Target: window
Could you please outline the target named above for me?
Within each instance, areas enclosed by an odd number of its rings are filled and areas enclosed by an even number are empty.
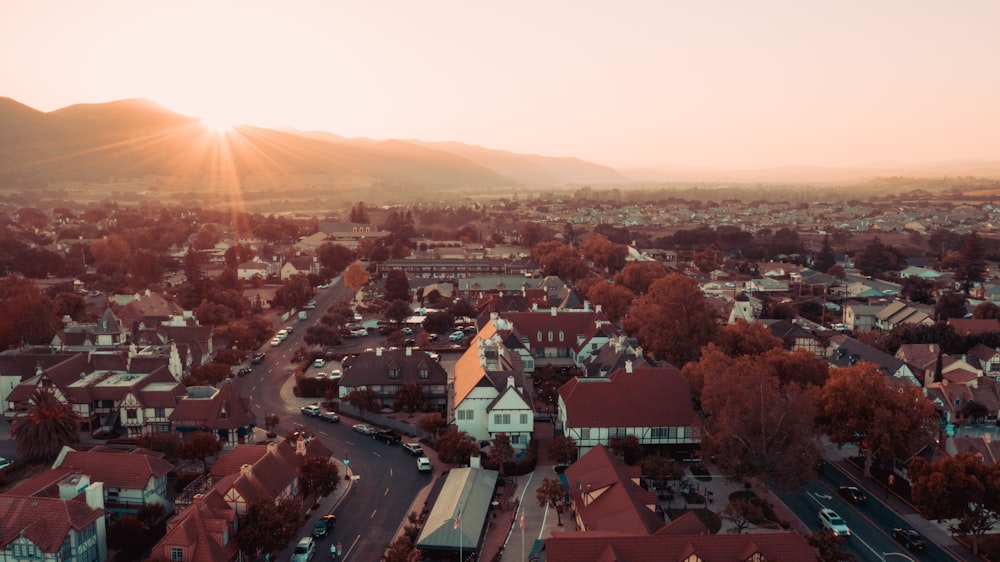
[[[538,331],[537,334],[537,339],[538,341],[542,341],[542,338],[543,336],[541,331]]]
[[[458,420],[474,420],[474,410],[458,410],[456,413]]]
[[[35,544],[28,543],[12,544],[14,557],[19,558],[41,558],[41,552]]]
[[[422,379],[428,379],[429,377],[429,370],[426,368],[421,368],[419,372],[419,377]]]
[[[394,367],[389,369],[389,378],[395,380],[395,379],[399,379],[399,369]]]
[[[161,434],[162,433],[169,433],[170,431],[170,425],[168,424],[162,424],[159,426]]]
[[[627,433],[625,428],[609,428],[609,438],[614,438],[616,437],[621,438],[626,437]]]
[[[548,333],[548,341],[553,341],[554,337],[553,338],[553,333],[554,332],[550,331]]]
[[[126,409],[126,418],[132,420],[137,419],[138,417],[137,409],[133,408],[130,408]]]
[[[155,407],[154,412],[155,417],[160,418],[164,418],[166,417],[165,408],[156,408]]]
[[[521,413],[520,415],[520,419],[519,424],[524,425],[528,424],[528,414],[526,413]]]
[[[589,440],[590,438],[590,428],[581,428],[580,431],[580,439],[583,440]]]
[[[510,443],[513,445],[519,444],[521,441],[521,435],[517,434],[514,434],[510,436]]]
[[[183,549],[175,547],[170,547],[170,561],[176,561],[183,562],[184,559],[183,554]]]
[[[506,425],[510,424],[511,419],[510,414],[494,414],[494,423],[500,425]]]
[[[564,341],[564,333],[565,332],[561,331],[559,333],[559,341],[562,342]]]

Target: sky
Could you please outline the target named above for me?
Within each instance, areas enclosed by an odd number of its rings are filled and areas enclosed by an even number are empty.
[[[328,131],[349,137],[458,141],[515,152],[574,157],[623,169],[649,167],[759,169],[780,166],[854,166],[890,163],[911,164],[1000,157],[1000,0],[855,0],[678,0],[574,1],[298,0],[89,0],[2,0],[0,7],[0,94],[42,111],[127,98],[147,98],[218,127],[238,123]]]

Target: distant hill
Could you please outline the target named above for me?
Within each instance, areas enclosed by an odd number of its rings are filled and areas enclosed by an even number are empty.
[[[917,178],[934,178],[962,176],[970,176],[988,178],[1000,178],[1000,161],[990,160],[953,161],[911,165],[895,163],[878,163],[852,167],[789,166],[755,169],[722,169],[702,167],[649,167],[622,170],[637,181],[683,182],[701,182],[827,184],[857,184],[875,178],[902,176]]]
[[[540,183],[558,184],[625,179],[609,168],[575,160],[511,154],[452,143],[425,143],[390,140],[346,139],[332,133],[288,131],[242,126],[223,136],[204,129],[198,119],[174,113],[149,100],[131,99],[95,104],[79,104],[44,113],[9,98],[0,98],[0,190],[40,187],[59,182],[108,182],[149,177],[167,178],[166,187],[176,183],[178,189],[190,189],[206,180],[264,188],[308,183],[314,186],[334,186],[338,189],[376,189],[385,194],[402,188],[489,189]]]

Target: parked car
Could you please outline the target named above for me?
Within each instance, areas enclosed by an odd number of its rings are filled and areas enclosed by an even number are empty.
[[[395,444],[401,442],[401,435],[393,430],[383,429],[375,431],[371,434],[372,438],[378,441],[388,444]]]
[[[352,335],[355,337],[365,337],[369,335],[368,330],[365,328],[362,328],[352,331]]]
[[[327,536],[331,530],[335,529],[336,523],[336,516],[332,514],[328,514],[323,516],[314,524],[314,528],[312,534],[313,538],[321,538]]]
[[[353,429],[356,431],[365,435],[370,435],[376,430],[372,425],[365,423],[354,424]]]
[[[855,486],[842,486],[838,488],[840,494],[851,502],[857,504],[862,504],[868,501],[867,495]]]
[[[831,531],[834,535],[847,537],[851,535],[849,528],[841,517],[831,509],[827,508],[823,508],[819,512],[818,516],[821,526]]]
[[[262,352],[260,352],[252,356],[251,363],[254,364],[260,364],[264,359],[266,357],[266,353]]]
[[[283,340],[287,338],[290,332],[286,329],[282,329],[277,332],[276,337],[282,340]]]
[[[331,423],[339,423],[340,419],[339,415],[333,412],[324,412],[319,416],[321,420]]]
[[[338,379],[342,377],[342,371],[338,369],[335,369],[330,372],[328,376],[332,379]]]
[[[459,342],[463,340],[466,334],[462,331],[455,331],[449,335],[449,341],[454,342]]]
[[[312,366],[315,368],[323,368],[325,365],[325,360],[321,358],[316,358],[318,359],[315,359]]]
[[[300,410],[302,414],[313,417],[318,417],[322,412],[321,408],[317,405],[313,404],[302,407]]]
[[[926,548],[926,542],[919,533],[914,530],[906,528],[893,528],[892,531],[893,537],[907,548],[916,551],[924,551]]]
[[[240,368],[237,373],[240,377],[246,376],[246,375],[251,373],[252,371],[251,367],[247,366],[243,366],[245,367]]]
[[[270,340],[270,344],[272,347],[276,347],[280,345],[282,341],[282,339],[278,337],[275,337]]]
[[[419,457],[424,457],[426,456],[422,447],[419,443],[412,442],[414,443],[402,443],[402,447],[409,453],[414,456]]]
[[[291,562],[307,562],[312,559],[315,554],[315,543],[313,537],[302,537],[296,545],[293,550],[291,558]]]
[[[416,459],[416,463],[418,471],[423,472],[430,472],[433,468],[430,460],[427,456],[423,456]]]
[[[412,335],[413,334],[413,330],[411,328],[407,327],[403,327],[400,331],[404,334],[408,335]]]
[[[10,460],[6,458],[0,457],[0,470],[2,470],[6,468],[11,465],[13,461]]]
[[[357,322],[359,322],[363,320],[363,318],[361,314],[357,312],[355,312],[353,316],[353,320]]]

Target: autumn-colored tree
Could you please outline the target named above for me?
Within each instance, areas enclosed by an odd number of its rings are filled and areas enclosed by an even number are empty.
[[[587,238],[580,246],[583,256],[609,273],[619,271],[624,267],[626,258],[628,255],[628,247],[623,244],[617,244],[610,241],[604,236],[599,234],[595,234]]]
[[[545,238],[545,230],[539,223],[525,221],[521,223],[518,229],[522,245],[528,248],[533,248],[539,244]]]
[[[623,286],[629,289],[636,295],[642,295],[646,293],[653,282],[667,276],[666,271],[659,262],[633,262],[626,265],[621,272],[615,276],[615,284]]]
[[[122,266],[127,263],[131,255],[131,249],[128,243],[122,237],[117,234],[110,234],[106,238],[92,242],[90,246],[90,252],[94,259],[94,266],[111,265]]]
[[[576,249],[553,240],[539,244],[533,248],[532,255],[544,275],[551,276],[557,276],[571,283],[588,275],[590,270]]]
[[[63,402],[50,390],[43,388],[36,388],[30,396],[26,414],[14,418],[11,428],[11,436],[17,443],[17,451],[20,456],[36,460],[49,461],[55,458],[63,446],[75,444],[80,441],[79,429],[82,421],[78,413],[69,405]]]
[[[299,463],[299,481],[303,496],[325,497],[332,493],[340,484],[339,470],[335,462],[331,458],[320,456],[304,456]]]
[[[259,553],[268,556],[273,560],[276,554],[290,544],[298,535],[299,530],[305,522],[302,512],[302,505],[298,496],[282,498],[276,501],[270,498],[265,498],[249,505],[246,514],[241,517],[235,539],[240,550],[252,560]]]
[[[746,355],[758,356],[773,349],[781,349],[782,341],[771,333],[766,326],[760,323],[751,323],[739,317],[734,324],[729,324],[719,327],[715,342],[719,349],[728,355],[735,357]]]
[[[642,447],[638,439],[635,435],[614,436],[609,439],[608,446],[614,454],[622,458],[626,464],[633,465],[638,462],[642,455]]]
[[[576,441],[571,437],[563,435],[559,435],[554,437],[547,451],[549,458],[554,462],[561,465],[567,465],[571,463],[576,459],[578,452],[578,447]]]
[[[976,306],[973,310],[973,318],[980,319],[1000,319],[1000,306],[988,301],[985,301]]]
[[[895,385],[874,363],[860,362],[854,366],[832,369],[828,380],[822,389],[819,412],[829,439],[840,446],[850,443],[860,445],[864,454],[864,476],[870,478],[872,465],[876,456],[888,461],[894,458],[908,458],[928,442],[933,429],[937,427],[936,408],[922,393],[920,387],[908,385]]]
[[[183,459],[200,461],[203,467],[203,472],[207,473],[208,468],[207,459],[218,454],[222,449],[222,444],[216,435],[210,432],[197,431],[190,435],[183,443],[178,451],[178,455]]]
[[[772,349],[763,354],[760,359],[771,369],[782,385],[790,383],[797,383],[808,386],[823,387],[829,375],[830,367],[828,362],[819,358],[812,352],[802,349],[791,352],[786,352],[781,349]]]
[[[907,469],[912,482],[912,499],[924,517],[942,522],[950,521],[949,530],[954,533],[972,537],[973,556],[978,556],[980,539],[985,533],[989,532],[1000,519],[1000,465],[995,463],[988,467],[974,453],[961,453],[952,457],[944,457],[930,464],[921,457],[914,458]]]
[[[439,436],[437,449],[439,458],[442,462],[450,463],[463,464],[468,463],[470,458],[474,455],[479,453],[479,447],[475,440],[466,432],[452,429]]]
[[[706,414],[701,424],[702,455],[713,456],[723,470],[737,478],[757,478],[774,488],[789,489],[802,483],[819,456],[814,426],[815,400],[812,392],[797,384],[783,385],[760,361],[750,355],[738,358],[727,368],[707,378],[701,394],[702,411]]]
[[[393,300],[383,312],[383,316],[387,322],[397,326],[401,324],[414,313],[407,301],[399,300]]]
[[[662,483],[683,478],[685,471],[684,467],[677,462],[661,454],[655,454],[644,457],[641,463],[642,475],[656,483],[657,487],[661,487]]]
[[[163,269],[160,263],[159,258],[155,253],[148,250],[141,250],[134,253],[130,258],[128,272],[129,280],[129,284],[133,289],[140,290],[146,289],[150,285],[161,281],[163,273]]]
[[[561,518],[562,512],[570,506],[570,501],[569,490],[559,479],[553,478],[544,478],[541,484],[537,489],[536,494],[536,499],[538,507],[552,507],[557,513],[557,525],[562,527]]]
[[[448,427],[448,423],[439,412],[431,412],[420,417],[418,421],[418,427],[425,432],[431,435],[432,442],[436,443],[439,435]]]
[[[835,535],[831,530],[824,528],[807,535],[807,542],[819,551],[818,562],[853,562],[857,559],[852,555],[842,550],[847,540],[846,536]]]
[[[4,349],[24,343],[31,344],[49,344],[59,326],[59,318],[56,314],[56,306],[51,299],[41,292],[32,280],[12,275],[0,278],[0,308],[3,312],[0,316],[0,348]]]
[[[743,499],[734,499],[727,504],[719,514],[720,519],[728,521],[732,524],[731,533],[740,534],[753,525],[753,521],[759,521],[763,520],[763,509],[759,504]]]
[[[695,407],[700,408],[703,389],[708,379],[730,368],[736,362],[735,358],[725,353],[713,343],[710,343],[703,348],[701,355],[697,361],[687,363],[682,369],[689,382]]]
[[[143,448],[162,453],[166,459],[172,461],[177,458],[180,447],[184,444],[178,433],[145,432],[141,434],[137,439],[137,445]]]
[[[402,534],[391,543],[387,551],[380,557],[380,562],[408,562],[419,559],[419,552],[414,547],[412,539],[407,534]]]
[[[189,386],[194,385],[205,385],[209,386],[214,385],[232,376],[230,365],[213,361],[213,362],[193,367],[189,375],[185,377],[185,384]]]
[[[637,337],[643,346],[660,357],[680,366],[697,359],[703,346],[713,340],[716,332],[716,313],[695,281],[683,275],[676,273],[653,282],[647,294],[636,300],[623,322],[623,326],[626,332]]]
[[[602,310],[611,322],[618,322],[628,314],[629,308],[635,297],[631,290],[622,286],[602,282],[594,285],[586,292],[586,297],[592,304],[601,306]]]
[[[406,381],[400,388],[396,395],[393,408],[397,411],[404,411],[412,414],[414,412],[423,408],[426,401],[426,397],[422,386],[414,381]]]
[[[317,249],[317,256],[325,271],[332,276],[338,275],[342,272],[352,263],[355,258],[354,252],[342,245],[327,242],[320,245]]]
[[[377,412],[381,409],[381,402],[377,392],[368,388],[360,388],[351,391],[343,397],[343,401],[349,404],[358,410],[361,419],[365,419],[365,414]]]
[[[515,458],[515,452],[511,444],[509,436],[505,432],[500,432],[494,435],[492,443],[489,449],[489,459],[497,463],[499,468],[499,477],[503,479],[505,471],[504,464]]]
[[[362,287],[368,283],[370,279],[369,273],[360,262],[353,262],[347,269],[343,276],[343,281],[346,287],[355,293]]]

